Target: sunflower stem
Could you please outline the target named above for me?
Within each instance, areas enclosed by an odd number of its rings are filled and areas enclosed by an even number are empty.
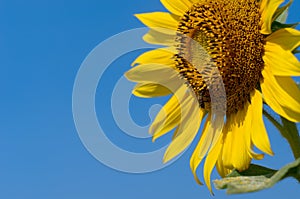
[[[281,124],[273,117],[267,111],[263,110],[263,113],[272,124],[278,129],[281,134],[288,142],[293,153],[295,159],[300,158],[300,139],[298,131],[296,124],[282,117],[281,116],[281,120],[282,124]]]
[[[263,113],[272,124],[281,132],[283,129],[282,125],[273,117],[272,117],[270,113],[269,113],[265,110],[263,110]]]
[[[295,159],[300,158],[300,139],[297,127],[295,123],[291,122],[288,120],[282,117],[281,118],[283,126],[283,130],[281,132],[282,136],[286,138],[293,152]]]

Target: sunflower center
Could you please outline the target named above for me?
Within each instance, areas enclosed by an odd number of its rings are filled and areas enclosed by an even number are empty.
[[[259,12],[260,4],[255,0],[241,0],[237,1],[229,0],[205,0],[195,4],[182,17],[178,27],[179,34],[176,39],[179,42],[178,49],[179,54],[175,55],[176,62],[176,66],[181,75],[185,78],[196,94],[201,107],[207,110],[211,109],[211,101],[209,93],[209,85],[205,78],[207,67],[201,67],[205,62],[205,58],[204,54],[208,54],[214,65],[209,66],[217,68],[222,78],[226,93],[227,107],[227,114],[235,113],[243,108],[248,100],[250,102],[250,94],[257,88],[262,78],[261,72],[264,66],[263,58],[264,52],[264,37],[260,32],[261,27],[260,24],[261,17]],[[191,38],[194,42],[187,41],[186,37]]]

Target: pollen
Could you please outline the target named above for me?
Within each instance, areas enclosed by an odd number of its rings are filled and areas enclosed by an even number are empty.
[[[175,56],[177,70],[195,92],[201,107],[207,110],[211,109],[211,98],[209,94],[209,86],[203,74],[209,74],[206,67],[200,68],[205,62],[203,55],[204,51],[209,55],[214,65],[210,66],[217,68],[222,78],[226,93],[227,111],[227,115],[234,113],[244,108],[246,103],[250,102],[250,96],[253,91],[258,88],[259,83],[263,80],[261,73],[264,67],[263,57],[264,53],[265,37],[260,33],[261,27],[261,18],[259,10],[260,6],[258,1],[241,0],[237,1],[227,0],[205,0],[197,3],[181,17],[178,29],[178,34],[176,39],[178,52]],[[187,42],[186,37],[191,38],[194,42]],[[217,89],[219,87],[213,86]],[[195,64],[200,67],[196,67]]]

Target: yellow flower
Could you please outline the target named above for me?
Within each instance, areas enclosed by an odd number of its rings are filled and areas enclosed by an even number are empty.
[[[132,65],[139,65],[126,72],[126,77],[130,80],[138,83],[133,92],[136,96],[145,97],[154,97],[168,95],[173,93],[173,95],[158,114],[150,129],[154,140],[175,128],[173,139],[166,152],[164,158],[165,163],[183,151],[193,140],[198,132],[202,121],[204,125],[202,134],[190,160],[191,169],[198,183],[202,183],[197,179],[196,170],[202,160],[206,157],[204,165],[204,180],[211,191],[210,175],[215,165],[222,178],[235,169],[242,171],[247,169],[252,159],[262,159],[264,154],[258,154],[253,151],[254,146],[266,154],[273,155],[263,120],[263,102],[269,105],[275,112],[289,120],[295,122],[300,122],[300,92],[298,87],[290,76],[300,76],[300,63],[292,52],[300,45],[300,32],[292,27],[282,26],[274,29],[275,20],[289,5],[279,8],[284,0],[178,0],[161,0],[162,4],[172,13],[160,12],[144,13],[135,16],[151,29],[144,37],[145,42],[166,46],[145,53],[138,57]]]

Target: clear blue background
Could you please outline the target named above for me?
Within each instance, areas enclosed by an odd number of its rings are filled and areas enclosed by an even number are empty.
[[[162,170],[146,174],[129,174],[116,171],[105,166],[92,157],[84,147],[77,134],[72,117],[72,89],[76,74],[83,60],[94,47],[102,41],[113,35],[126,30],[144,26],[132,15],[136,13],[165,10],[158,0],[118,0],[114,1],[84,0],[29,0],[25,1],[17,0],[0,0],[0,55],[1,61],[0,84],[1,95],[0,100],[0,198],[18,199],[23,198],[29,199],[50,198],[94,199],[103,198],[113,199],[122,198],[142,198],[146,199],[159,198],[206,198],[211,197],[206,187],[197,185],[194,180],[189,168],[189,158],[192,152],[192,147],[176,162]],[[116,61],[105,74],[96,96],[98,114],[106,114],[107,118],[102,123],[106,132],[112,141],[123,148],[138,152],[143,151],[150,151],[164,145],[170,137],[164,138],[156,143],[152,143],[150,139],[134,139],[126,135],[116,126],[110,111],[110,97],[114,84],[130,66],[129,65],[140,52],[133,52]],[[289,198],[298,198],[300,194],[300,188],[294,179],[287,179],[277,184],[274,188],[256,193],[243,195],[227,196],[225,192],[215,190],[215,198],[284,198],[287,194]],[[293,159],[287,143],[270,124],[266,122],[275,156],[266,158],[261,164],[275,168],[279,168]],[[133,117],[137,123],[144,125],[149,123],[148,109],[152,102],[165,102],[166,98],[151,100],[133,98],[134,106],[130,108]],[[295,1],[290,11],[289,22],[300,21],[299,14],[300,5],[299,1]],[[215,171],[212,178],[218,177]],[[201,177],[201,168],[199,173]]]

